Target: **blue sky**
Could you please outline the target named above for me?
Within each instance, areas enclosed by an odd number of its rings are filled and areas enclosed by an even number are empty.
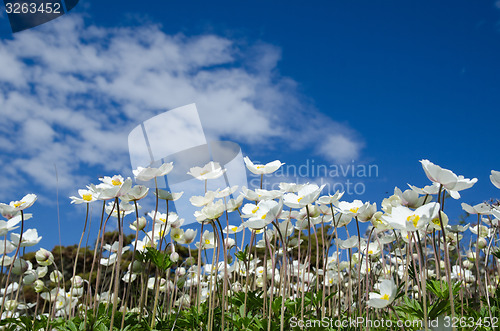
[[[31,30],[11,35],[6,14],[0,15],[0,149],[0,200],[8,203],[32,192],[39,195],[39,201],[33,208],[33,224],[44,238],[40,244],[48,248],[58,242],[55,196],[58,188],[63,244],[77,244],[85,211],[70,205],[68,196],[104,175],[131,175],[126,136],[137,124],[166,110],[194,102],[207,119],[204,128],[208,136],[237,142],[251,159],[266,162],[278,159],[290,165],[301,165],[312,161],[329,166],[336,164],[377,165],[378,177],[354,178],[366,188],[361,196],[344,196],[347,201],[358,199],[380,203],[397,186],[403,188],[409,183],[421,186],[429,184],[418,161],[425,158],[468,178],[478,177],[478,184],[462,194],[463,199],[449,203],[452,219],[460,214],[459,202],[477,203],[499,195],[488,178],[491,169],[500,170],[500,157],[496,147],[500,101],[500,3],[495,1],[445,1],[438,3],[387,1],[192,1],[188,3],[157,1],[106,1],[106,7],[99,1],[81,1],[76,8],[63,17]],[[345,178],[323,178],[328,181],[345,181]],[[58,171],[58,183],[55,178],[54,164]],[[320,181],[317,177],[302,180]]]

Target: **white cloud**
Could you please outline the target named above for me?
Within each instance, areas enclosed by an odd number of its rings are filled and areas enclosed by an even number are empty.
[[[320,146],[318,152],[322,154],[331,159],[338,159],[339,162],[346,162],[354,160],[358,157],[361,147],[359,143],[351,140],[344,135],[338,134],[330,134],[327,138],[324,144]]]
[[[83,171],[89,167],[97,167],[108,174],[129,171],[127,137],[130,130],[143,121],[166,110],[187,104],[196,103],[209,138],[224,138],[243,143],[256,150],[277,148],[285,143],[288,149],[307,150],[330,160],[343,161],[358,157],[361,145],[352,131],[309,106],[297,95],[296,82],[277,73],[277,64],[282,52],[272,45],[261,43],[250,46],[240,46],[237,41],[213,35],[188,37],[181,34],[167,35],[154,25],[130,28],[108,28],[89,26],[77,15],[68,15],[39,28],[14,35],[13,39],[0,40],[0,114],[2,121],[0,128],[0,165],[3,170],[0,176],[0,192],[28,183],[37,183],[47,188],[55,188],[54,165],[58,171],[60,188],[73,190],[88,182]]]

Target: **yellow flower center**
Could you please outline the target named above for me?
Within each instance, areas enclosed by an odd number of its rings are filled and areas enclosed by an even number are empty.
[[[373,252],[374,251],[370,250],[369,249],[368,254],[373,254]]]
[[[381,299],[388,300],[389,300],[389,295],[388,294],[384,294],[381,298]]]
[[[118,179],[112,179],[112,183],[114,186],[118,186],[122,184],[122,182]]]
[[[329,283],[332,284],[333,284],[333,279],[329,279]]]
[[[359,207],[353,207],[355,208],[351,208],[349,211],[353,213],[357,213],[359,209]]]
[[[176,233],[174,236],[174,239],[179,239],[180,238],[180,234]]]
[[[92,199],[92,194],[88,193],[82,195],[83,200],[87,201],[91,201]]]
[[[235,232],[235,230],[236,232],[238,228],[235,226],[234,226],[230,229]]]
[[[407,222],[409,222],[413,223],[414,227],[417,227],[418,222],[420,218],[418,215],[412,215],[407,217]]]
[[[298,197],[298,202],[300,202],[303,198],[304,197],[300,197],[299,199]]]
[[[441,221],[440,223],[439,218],[436,218],[432,220],[433,223],[438,226],[441,226]]]
[[[256,166],[257,169],[261,169],[264,168],[264,165],[260,165]]]
[[[259,208],[257,205],[253,210],[252,208],[252,213],[256,213],[259,209]]]
[[[164,223],[166,222],[166,219],[164,218],[160,218],[159,220]]]
[[[210,171],[202,171],[200,174],[200,176],[202,176],[208,173]]]
[[[262,221],[263,220],[266,218],[267,214],[263,214],[261,217]]]
[[[208,239],[206,239],[205,241],[205,245],[206,243],[207,245],[210,244],[210,240]]]
[[[19,207],[25,203],[25,201],[21,201],[14,203],[14,207],[17,207],[15,208]]]

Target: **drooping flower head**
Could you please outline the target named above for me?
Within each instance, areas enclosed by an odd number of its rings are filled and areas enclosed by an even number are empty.
[[[492,184],[496,187],[500,189],[500,171],[491,170],[490,181],[491,179]]]
[[[459,191],[470,188],[477,182],[477,178],[469,179],[461,175],[459,177],[450,170],[441,168],[440,166],[434,164],[428,160],[425,159],[420,161],[422,165],[424,171],[429,179],[433,182],[441,185],[450,193],[451,197],[455,199],[459,199],[460,197]]]

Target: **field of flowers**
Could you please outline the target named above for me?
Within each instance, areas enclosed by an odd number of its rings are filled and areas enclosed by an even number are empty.
[[[494,330],[500,328],[499,251],[498,247],[500,206],[495,200],[472,206],[462,202],[461,207],[474,220],[470,223],[454,221],[444,212],[448,199],[460,199],[460,191],[471,188],[478,180],[459,176],[426,160],[420,160],[430,184],[423,188],[396,189],[378,207],[376,203],[342,200],[343,192],[322,196],[323,187],[313,184],[280,183],[280,190],[252,189],[232,187],[206,192],[203,196],[186,197],[180,192],[172,192],[133,184],[131,179],[118,175],[100,178],[100,183],[78,191],[80,197],[71,197],[72,203],[86,205],[87,213],[79,242],[70,256],[63,260],[63,249],[50,251],[40,247],[36,253],[24,253],[25,247],[38,245],[41,239],[29,220],[29,208],[36,202],[37,196],[30,193],[20,200],[0,205],[0,211],[5,220],[0,220],[0,244],[2,272],[0,280],[0,328],[7,330],[279,330]],[[92,249],[81,245],[88,228],[90,203],[102,209],[96,243]],[[224,169],[215,161],[201,167],[191,168],[189,175],[206,182],[224,175]],[[170,172],[175,165],[166,163],[158,168],[139,168],[133,171],[136,180],[151,181]],[[245,157],[247,169],[262,179],[282,167],[280,160],[257,166]],[[193,215],[178,215],[170,210],[172,201],[186,198],[199,210]],[[146,217],[139,213],[141,199],[154,199],[156,206]],[[195,218],[201,225],[200,231],[183,226],[184,218]],[[492,171],[490,178],[493,185],[500,189],[500,172]],[[117,223],[118,231],[112,234],[105,232],[109,219]],[[132,228],[134,235],[125,235],[124,227]],[[356,233],[350,233],[347,226],[356,225]],[[230,223],[229,218],[238,220],[238,224]]]

